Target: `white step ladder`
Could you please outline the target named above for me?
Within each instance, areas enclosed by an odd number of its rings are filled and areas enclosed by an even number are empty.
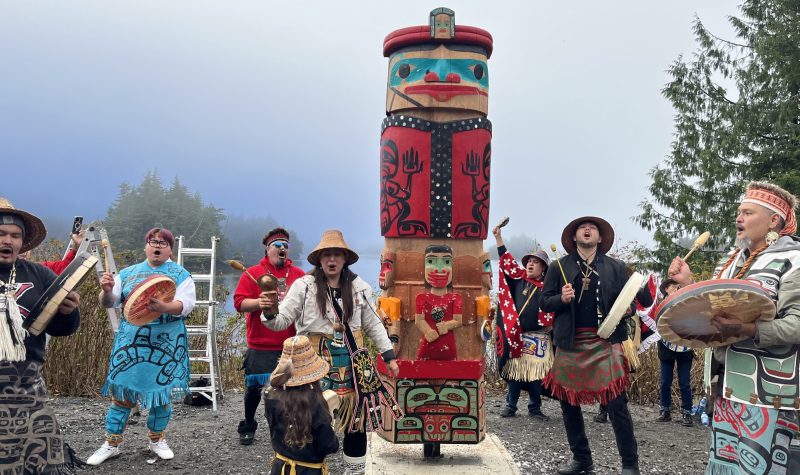
[[[191,393],[198,393],[211,401],[213,411],[217,411],[217,400],[223,398],[223,390],[219,373],[219,359],[216,338],[216,307],[218,303],[214,297],[215,287],[216,261],[216,245],[220,239],[216,237],[211,237],[211,248],[192,248],[184,247],[184,236],[180,235],[178,239],[178,264],[185,267],[186,257],[206,257],[210,259],[210,269],[208,274],[193,273],[192,277],[195,283],[208,283],[208,293],[203,300],[199,294],[194,308],[207,308],[206,325],[186,325],[189,337],[200,337],[205,339],[203,348],[195,350],[190,349],[190,362],[199,362],[207,365],[208,373],[191,373],[192,380],[206,378],[209,382],[209,386],[190,387]]]

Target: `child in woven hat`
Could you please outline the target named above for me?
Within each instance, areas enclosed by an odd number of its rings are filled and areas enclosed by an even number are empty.
[[[270,381],[271,389],[268,390],[265,405],[265,410],[270,429],[272,446],[275,452],[270,474],[275,475],[287,473],[299,475],[328,474],[327,466],[324,462],[325,457],[338,451],[339,443],[332,426],[332,419],[318,381],[329,371],[329,365],[315,352],[307,336],[295,336],[285,340],[281,357],[277,367],[271,374]]]

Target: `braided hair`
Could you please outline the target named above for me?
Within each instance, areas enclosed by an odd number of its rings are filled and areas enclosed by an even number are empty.
[[[754,261],[763,251],[769,247],[769,244],[765,244],[753,251],[740,270],[732,279],[741,279],[747,272]],[[732,265],[738,257],[740,250],[741,249],[737,248],[733,251],[732,255],[722,267],[715,277],[716,278],[720,278],[726,269]]]

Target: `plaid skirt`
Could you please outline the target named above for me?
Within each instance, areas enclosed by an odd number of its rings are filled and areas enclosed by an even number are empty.
[[[599,403],[604,405],[624,393],[629,383],[629,367],[621,344],[613,344],[599,337],[594,330],[577,330],[573,349],[556,348],[554,365],[543,382],[544,387],[549,390],[554,397],[574,405]]]

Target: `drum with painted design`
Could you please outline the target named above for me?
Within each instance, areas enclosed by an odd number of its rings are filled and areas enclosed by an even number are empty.
[[[172,302],[176,292],[176,286],[173,280],[166,276],[162,275],[152,275],[147,278],[138,284],[128,296],[124,306],[124,314],[127,321],[132,324],[139,326],[146,325],[160,316],[160,312],[148,310],[148,306],[152,297],[165,302]]]
[[[663,339],[676,345],[692,348],[701,348],[725,346],[748,338],[736,335],[724,337],[711,322],[714,315],[735,317],[746,323],[771,320],[775,318],[776,306],[769,293],[758,282],[739,279],[720,279],[696,283],[682,288],[667,297],[659,306],[656,313],[658,331]]]

